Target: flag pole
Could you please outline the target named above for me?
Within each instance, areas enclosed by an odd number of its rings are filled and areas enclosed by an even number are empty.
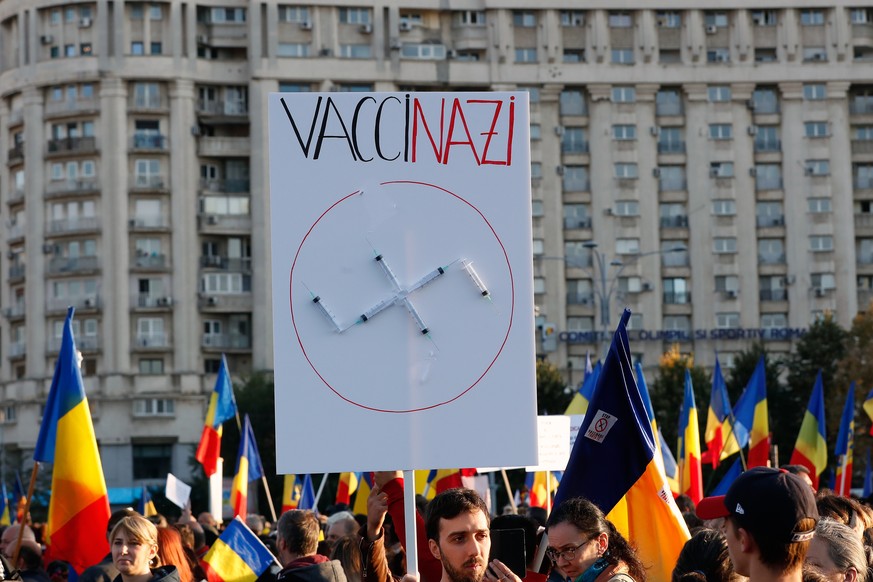
[[[546,509],[547,513],[547,517],[551,513],[552,507],[551,478],[552,474],[551,470],[546,471],[546,486],[547,494],[546,501],[547,505]]]
[[[734,433],[735,417],[732,410],[730,410],[728,415],[731,421],[729,430],[726,438],[724,439],[723,444],[726,444]],[[743,471],[747,471],[747,465],[742,446],[739,449],[740,458]],[[710,490],[715,476],[715,472],[714,469],[711,473],[706,486],[706,490]],[[719,458],[721,455],[721,450],[719,453]]]
[[[415,494],[415,470],[403,470],[404,484],[404,514],[406,530],[407,550],[406,554],[407,562],[407,574],[418,577],[419,571],[417,544],[417,532]]]
[[[503,481],[506,488],[509,500],[513,513],[518,513],[518,509],[515,502],[509,482],[507,474],[505,468],[500,469],[502,475]]]
[[[34,492],[38,472],[39,464],[36,460],[34,462],[23,514],[22,521],[19,526],[15,549],[12,558],[12,567],[17,568],[18,561],[21,545],[26,524],[32,497]]]
[[[546,552],[548,545],[548,537],[546,532],[544,531],[539,543],[533,564],[532,563],[532,568],[534,572],[538,572],[541,568]]]
[[[313,504],[316,509],[319,501],[329,475],[329,473],[324,473],[319,487],[317,492],[315,496],[314,502]]]
[[[845,492],[845,484],[847,469],[847,455],[840,455],[838,463],[838,467],[842,468],[841,478],[840,480],[838,496],[850,497],[850,495]]]
[[[277,517],[274,504],[272,498],[271,492],[265,474],[260,477],[265,488],[268,504],[271,512],[273,523],[275,524],[277,520]]]

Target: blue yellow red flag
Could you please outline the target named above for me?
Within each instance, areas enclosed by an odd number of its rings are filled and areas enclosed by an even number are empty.
[[[359,481],[359,474],[354,472],[342,472],[339,479],[335,501],[338,504],[342,503],[348,505],[351,503],[351,495],[357,490]]]
[[[721,455],[722,460],[748,446],[749,454],[748,467],[765,466],[769,456],[769,432],[767,411],[765,359],[762,354],[748,383],[736,405],[733,412],[733,427],[730,418],[726,419],[722,432],[728,435]]]
[[[238,515],[229,524],[202,559],[208,582],[253,582],[277,560],[261,541],[245,524]]]
[[[688,495],[695,504],[703,498],[702,471],[700,457],[699,424],[690,371],[685,369],[685,389],[683,405],[680,411],[678,454],[679,462],[680,490],[682,494]]]
[[[372,474],[371,472],[363,472],[359,481],[355,498],[355,502],[352,511],[355,514],[365,515],[368,513],[367,508],[367,500],[373,487]]]
[[[207,477],[213,475],[217,469],[217,464],[220,453],[220,446],[222,430],[222,424],[236,415],[237,408],[234,398],[233,389],[225,356],[222,355],[220,367],[213,390],[211,394],[200,442],[195,453],[196,460],[201,463]]]
[[[78,574],[101,560],[109,550],[104,529],[110,514],[107,490],[87,398],[85,394],[72,327],[74,308],[69,308],[64,325],[61,347],[45,408],[33,457],[36,462],[53,463],[51,494],[44,536],[47,560],[66,560]]]
[[[140,501],[138,505],[138,511],[142,516],[147,517],[157,515],[157,511],[150,494],[146,485],[142,485],[141,492]]]
[[[230,500],[234,515],[245,518],[247,514],[248,492],[248,486],[249,482],[260,479],[264,473],[248,414],[245,414],[243,423],[234,478],[232,484]]]
[[[827,448],[823,391],[822,371],[819,370],[800,429],[790,461],[791,464],[798,464],[808,468],[814,489],[818,489],[819,476],[825,469],[827,465]]]
[[[11,525],[11,517],[10,506],[5,481],[0,486],[0,493],[2,493],[2,499],[0,499],[0,525],[6,526]]]
[[[729,399],[724,378],[717,355],[712,380],[712,387],[710,401],[707,413],[707,420],[704,435],[704,440],[707,450],[701,453],[701,462],[711,464],[714,469],[719,465],[726,437],[729,431],[730,422],[729,416],[731,411]]]
[[[633,372],[626,328],[631,311],[625,310],[616,330],[585,418],[582,424],[556,495],[555,504],[576,496],[583,496],[595,503],[609,517],[621,505],[622,519],[614,520],[615,525],[636,548],[643,564],[648,567],[650,579],[669,580],[679,552],[690,536],[686,525],[673,499],[660,466],[655,460],[655,438]]]
[[[837,462],[837,468],[834,492],[838,495],[849,497],[852,484],[853,456],[854,446],[854,403],[855,383],[852,381],[848,391],[836,443],[835,454]]]
[[[566,415],[582,415],[586,413],[602,368],[602,364],[598,361],[594,366],[591,373],[586,373],[582,383],[564,413]]]
[[[318,513],[315,503],[315,493],[310,473],[304,476],[301,494],[298,503],[298,509],[305,510],[311,510]]]
[[[290,474],[284,476],[282,504],[281,512],[283,513],[289,510],[297,508],[302,489],[302,484],[296,477],[296,475]]]

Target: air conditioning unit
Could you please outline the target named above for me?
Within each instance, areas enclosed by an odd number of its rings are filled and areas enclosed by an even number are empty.
[[[453,59],[457,57],[457,51],[452,49],[448,49],[446,55],[448,60],[449,59]],[[399,46],[396,48],[400,48]]]
[[[641,286],[641,290],[644,291],[650,291],[654,288],[653,287],[652,283],[648,282],[643,282]]]
[[[168,306],[172,305],[172,298],[170,297],[159,297],[156,302],[158,306]]]
[[[758,131],[758,130],[757,126],[752,125],[748,126],[747,131],[748,135],[753,136],[757,135]]]
[[[191,134],[191,135],[196,137],[201,135],[200,125],[193,125],[190,130]]]
[[[720,167],[711,167],[709,171],[709,176],[712,178],[717,178],[721,177],[721,172]]]
[[[83,302],[83,306],[86,308],[90,308],[94,306],[94,299],[90,298],[86,298]]]
[[[746,106],[749,110],[754,111],[755,111],[756,107],[756,102],[752,99],[750,99],[746,101]]]
[[[399,23],[399,30],[402,32],[406,32],[411,31],[413,27],[412,23],[407,20],[401,20]]]
[[[217,216],[211,215],[207,217],[207,224],[212,225],[217,225],[219,221]]]
[[[207,304],[211,306],[215,306],[218,302],[216,297],[210,295],[207,299]]]
[[[324,57],[330,57],[332,54],[332,50],[329,48],[323,48],[319,50],[319,56]]]
[[[134,219],[130,219],[129,222],[129,228],[135,228],[136,226],[136,220]]]
[[[656,167],[657,168],[653,168],[652,173],[653,177],[655,177],[657,178],[661,176],[661,169]]]
[[[55,249],[54,245],[50,244],[43,244],[42,249],[44,254],[51,254],[53,253]]]
[[[718,27],[714,25],[707,25],[705,30],[707,35],[708,34],[716,34],[718,31]]]
[[[359,28],[360,33],[365,34],[370,34],[374,31],[373,30],[372,24],[362,24]]]
[[[302,21],[300,24],[300,28],[303,30],[312,30],[313,28],[313,24],[311,21],[307,20],[306,21]]]
[[[751,177],[755,177],[757,173],[757,169],[755,167],[751,167],[750,169],[749,167],[749,174]]]
[[[554,128],[555,135],[560,136],[564,135],[565,131],[564,127],[559,125]]]
[[[826,61],[828,56],[824,53],[816,53],[814,54],[813,54],[810,60],[815,61]]]
[[[660,127],[658,126],[651,126],[650,129],[650,134],[653,136],[659,136],[661,132]]]
[[[197,42],[204,45],[209,43],[209,36],[207,35],[198,35],[197,38]]]
[[[816,297],[821,297],[825,296],[826,292],[825,288],[817,287],[814,290],[814,292]]]
[[[773,219],[773,225],[780,226],[784,226],[785,222],[785,220],[784,216],[780,216]]]
[[[560,165],[558,166],[556,166],[556,174],[560,176],[563,176],[564,174],[564,166]]]
[[[726,297],[730,299],[736,299],[738,295],[738,291],[734,289],[731,289],[726,291]]]
[[[92,24],[92,19],[89,17],[84,17],[80,19],[79,26],[81,28],[87,28],[91,26]]]
[[[40,40],[43,45],[47,45],[52,43],[54,39],[52,35],[41,35]]]

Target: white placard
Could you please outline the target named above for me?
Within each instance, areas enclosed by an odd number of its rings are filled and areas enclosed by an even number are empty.
[[[179,507],[184,509],[188,502],[190,495],[191,487],[179,479],[171,473],[168,473],[165,489],[165,494],[168,500]]]
[[[518,466],[536,463],[534,342],[528,93],[308,93],[269,95],[273,312],[277,430],[277,467],[280,474],[486,466]],[[486,412],[513,430],[483,430]]]
[[[571,452],[572,450],[579,432],[581,429],[585,416],[584,414],[578,414],[576,415],[567,415],[570,419],[569,448]]]
[[[569,444],[570,426],[570,417],[562,415],[550,415],[537,417],[539,462],[534,466],[527,466],[525,470],[529,472],[540,471],[563,471],[566,467],[570,452]]]

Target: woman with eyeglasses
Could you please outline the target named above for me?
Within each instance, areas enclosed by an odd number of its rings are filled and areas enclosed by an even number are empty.
[[[553,509],[547,523],[548,548],[546,552],[553,565],[561,571],[569,582],[643,582],[647,580],[644,568],[634,550],[595,504],[583,498],[573,498],[563,502]]]

